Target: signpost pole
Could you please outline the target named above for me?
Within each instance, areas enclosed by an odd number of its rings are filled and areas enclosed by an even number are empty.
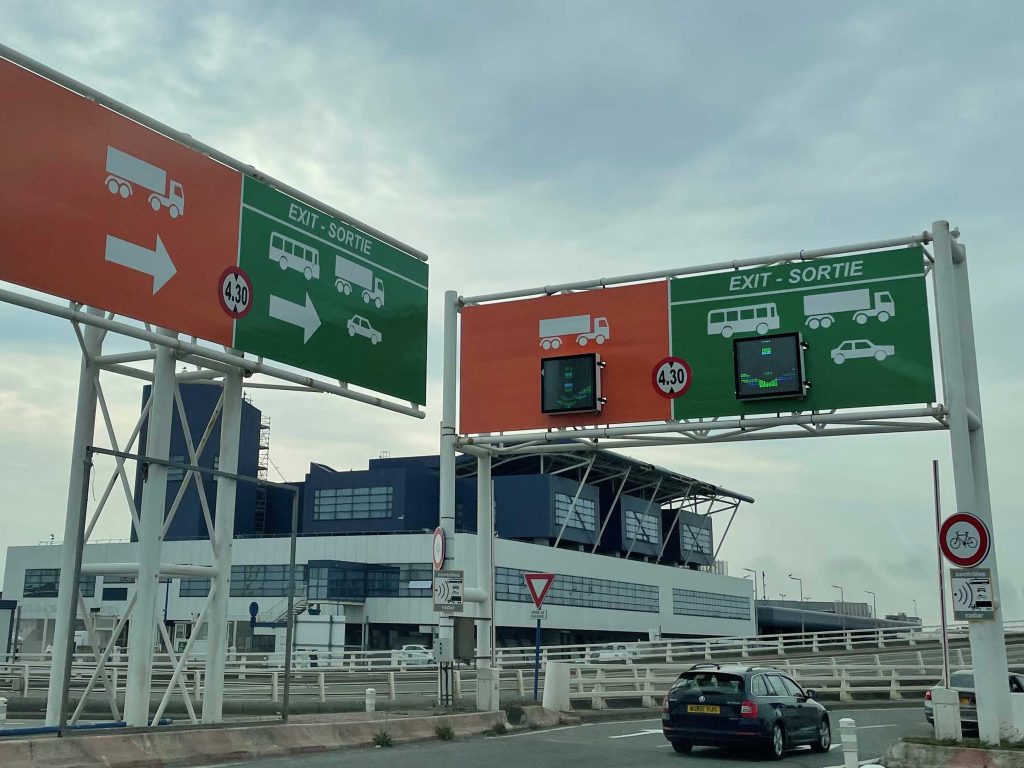
[[[202,719],[204,723],[216,723],[222,720],[223,686],[227,652],[227,632],[229,588],[237,481],[232,478],[220,477],[217,486],[217,495],[213,536],[216,573],[213,579],[214,596],[211,601],[208,623],[208,643],[206,655],[205,686]],[[242,400],[242,373],[240,368],[232,368],[225,376],[223,384],[223,403],[219,460],[219,470],[237,474],[238,466]]]
[[[482,711],[493,711],[498,709],[497,693],[498,689],[497,680],[492,663],[492,648],[491,644],[493,621],[493,555],[494,515],[492,484],[492,461],[489,452],[477,457],[477,587],[483,594],[483,599],[477,603],[476,653],[478,682],[477,691],[477,710]]]
[[[941,511],[939,477],[939,464],[938,460],[933,460],[933,480],[937,539],[938,573],[942,652],[943,656],[943,686],[949,688],[949,650],[944,577],[945,565],[943,558],[940,538],[941,524]]]
[[[995,540],[990,503],[982,417],[965,248],[953,240],[947,221],[935,221],[932,226],[935,288],[944,396],[948,417],[957,511],[973,514],[986,525],[993,539],[988,555],[979,565],[990,569],[992,601],[997,610],[993,621],[970,621],[970,638],[975,677],[980,740],[989,744],[998,744],[1002,735],[1009,736],[1012,725],[1010,696],[1007,685],[1008,667],[1002,619],[998,611],[999,597]]]
[[[155,645],[162,532],[166,509],[167,466],[149,463],[143,470],[143,488],[140,514],[141,527],[138,533],[139,570],[136,585],[136,604],[129,630],[128,678],[125,705],[125,722],[130,727],[144,727],[149,725],[148,718],[151,700],[153,650]],[[155,459],[168,460],[171,435],[175,382],[175,361],[173,351],[168,347],[157,347],[153,371],[153,378],[145,455]]]
[[[541,629],[542,619],[538,618],[536,622],[535,647],[534,681],[533,692],[533,700],[536,702],[539,698],[539,678],[541,651]]]
[[[73,594],[75,561],[84,545],[81,533],[86,512],[82,508],[82,479],[86,471],[86,448],[94,438],[97,397],[97,381],[92,359],[101,353],[104,331],[88,325],[83,328],[84,347],[80,372],[78,401],[69,484],[58,593],[58,607],[54,631],[52,664],[47,701],[46,726],[60,726],[66,659],[61,651],[67,638],[73,637],[75,617],[77,613],[77,595]],[[89,307],[87,313],[102,316],[102,311]]]
[[[455,524],[455,479],[457,368],[458,322],[458,294],[454,291],[445,291],[442,387],[442,417],[440,427],[439,486],[439,525],[448,544],[454,544]],[[439,618],[438,639],[450,645],[454,643],[454,617],[442,614]],[[453,690],[451,667],[439,666],[439,691]],[[453,557],[447,553],[442,568],[449,567],[447,561]],[[450,547],[445,549],[449,554],[455,547]]]

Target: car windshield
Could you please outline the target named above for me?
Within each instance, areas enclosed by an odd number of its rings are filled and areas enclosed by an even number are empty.
[[[974,682],[973,673],[965,672],[959,672],[951,674],[950,678],[950,686],[954,688],[959,688],[974,689]]]
[[[674,686],[677,691],[706,693],[737,694],[744,692],[744,682],[741,676],[715,671],[690,671],[682,674]]]

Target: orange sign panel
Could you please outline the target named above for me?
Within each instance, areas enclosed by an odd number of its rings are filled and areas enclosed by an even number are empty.
[[[652,386],[652,372],[669,351],[668,282],[658,282],[516,301],[467,307],[462,311],[460,429],[462,433],[498,432],[528,429],[665,420],[671,418],[670,402]],[[601,412],[549,416],[541,411],[541,359],[589,352],[597,352],[606,366],[602,372],[602,394],[607,400]]]
[[[207,157],[14,64],[0,58],[0,92],[5,106],[0,124],[0,279],[223,344],[232,343],[232,318],[220,307],[219,292],[222,272],[237,263],[241,175]]]

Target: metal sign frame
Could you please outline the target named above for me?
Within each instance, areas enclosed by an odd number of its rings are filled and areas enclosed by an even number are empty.
[[[607,449],[929,431],[949,431],[958,510],[970,510],[993,532],[966,250],[946,221],[939,220],[919,234],[883,240],[686,267],[464,297],[453,291],[445,292],[440,488],[441,527],[454,535],[456,452],[477,457],[479,494],[489,494],[491,461],[528,454],[583,453]],[[670,419],[663,422],[606,426],[587,426],[499,433],[459,434],[456,419],[458,380],[459,313],[464,307],[503,301],[601,289],[611,286],[752,267],[807,262],[828,257],[917,245],[923,248],[925,277],[932,279],[943,403],[759,415],[724,418]],[[971,623],[971,645],[977,668],[980,739],[995,744],[1012,733],[1009,693],[1005,686],[1007,663],[1002,623],[998,615],[994,621]],[[488,507],[478,503],[478,531],[493,531],[493,509],[487,496]],[[494,587],[485,580],[494,567],[482,547],[479,556],[482,590],[491,594]],[[998,605],[999,591],[994,546],[982,564],[991,569],[993,600]],[[490,594],[480,605],[481,616],[492,616],[493,602]],[[440,633],[450,632],[450,627],[442,623]]]

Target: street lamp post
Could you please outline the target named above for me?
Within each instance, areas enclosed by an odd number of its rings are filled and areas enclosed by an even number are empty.
[[[878,618],[876,600],[876,595],[873,591],[865,590],[865,593],[872,596],[872,605],[873,617],[877,625]]]
[[[743,570],[747,571],[753,575],[753,583],[754,599],[756,604],[757,598],[757,571],[753,569],[743,568]]]
[[[845,610],[845,603],[844,590],[842,586],[833,584],[831,586],[839,590],[840,594],[840,602],[838,608],[838,612],[840,612],[842,617],[842,628],[845,634],[846,631]]]
[[[796,577],[791,573],[787,575],[789,579],[798,581],[801,607],[800,608],[801,633],[802,639],[805,632],[804,615],[803,611],[804,611],[802,604],[804,599],[802,584],[802,578]]]
[[[916,599],[912,601],[913,605],[914,617],[917,618],[918,616],[917,602]]]

